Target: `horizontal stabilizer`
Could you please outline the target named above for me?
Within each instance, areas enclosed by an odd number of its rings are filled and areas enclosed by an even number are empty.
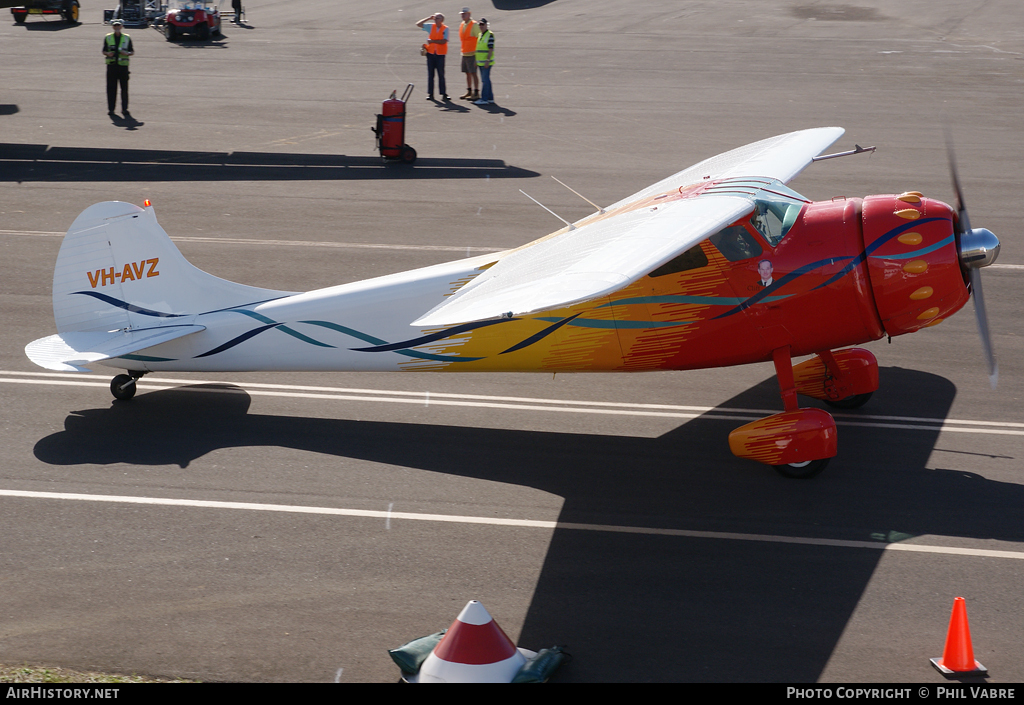
[[[138,330],[121,330],[106,332],[66,332],[39,339],[25,346],[26,355],[36,364],[47,369],[69,372],[74,371],[82,372],[89,371],[84,365],[118,357],[132,353],[204,330],[204,325],[177,325]]]

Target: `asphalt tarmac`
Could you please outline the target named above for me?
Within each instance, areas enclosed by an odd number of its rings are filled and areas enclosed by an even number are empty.
[[[0,429],[0,661],[222,681],[394,682],[400,676],[386,650],[449,626],[468,599],[479,599],[518,646],[533,650],[562,644],[573,656],[553,681],[874,682],[945,684],[928,659],[941,656],[954,597],[966,597],[975,657],[989,669],[988,683],[1024,682],[1024,434],[1021,301],[1024,285],[1019,209],[1024,166],[1024,24],[1016,0],[819,2],[496,0],[472,8],[490,21],[498,43],[494,106],[426,101],[419,18],[441,9],[457,27],[457,6],[335,0],[249,0],[243,25],[226,24],[222,38],[168,42],[154,29],[133,28],[130,117],[106,113],[100,5],[85,1],[80,26],[36,19],[0,27]],[[23,346],[53,332],[50,285],[60,237],[79,212],[97,201],[152,201],[160,222],[193,264],[224,278],[286,291],[312,289],[520,245],[562,226],[519,190],[573,221],[592,207],[549,178],[553,175],[598,204],[608,204],[706,157],[776,134],[829,124],[847,128],[835,151],[876,145],[876,153],[814,164],[790,185],[812,199],[914,190],[952,202],[944,131],[951,133],[972,222],[999,235],[1003,254],[983,275],[1001,376],[995,392],[988,385],[971,304],[937,328],[865,345],[880,359],[882,387],[861,411],[839,416],[839,455],[818,479],[796,482],[728,453],[727,434],[746,419],[782,409],[771,365],[637,375],[163,374],[146,377],[132,403],[111,403],[108,372],[65,377],[34,367]],[[383,99],[413,82],[406,140],[420,155],[413,167],[381,164],[370,129]],[[447,93],[458,97],[466,86],[450,53]]]

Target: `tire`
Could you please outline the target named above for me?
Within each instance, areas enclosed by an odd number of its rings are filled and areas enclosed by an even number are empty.
[[[859,408],[865,404],[871,397],[874,392],[869,392],[864,394],[854,395],[838,400],[824,400],[826,404],[834,408],[847,410]]]
[[[79,13],[80,9],[78,0],[75,0],[67,5],[65,10],[63,10],[62,15],[66,22],[75,25],[79,24]]]
[[[204,24],[198,28],[198,37],[202,40],[208,40],[210,37],[210,29],[209,24]]]
[[[407,164],[412,164],[415,162],[417,155],[416,151],[408,145],[403,145],[399,155],[401,162]]]
[[[17,13],[19,14],[14,14],[14,20],[16,24],[24,24],[27,17],[27,13],[25,14]]]
[[[167,41],[173,41],[176,36],[176,30],[174,25],[167,21],[164,26],[164,33]]]
[[[125,374],[114,376],[109,387],[112,394],[116,399],[124,401],[130,400],[135,396],[137,389],[137,384],[134,378]],[[129,381],[132,384],[128,385]]]
[[[830,458],[821,459],[785,465],[773,466],[784,477],[796,479],[809,479],[814,477],[821,473],[827,466],[829,462]]]

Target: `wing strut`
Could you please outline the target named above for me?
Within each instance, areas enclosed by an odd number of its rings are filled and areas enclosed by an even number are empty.
[[[553,215],[568,226],[568,229],[571,231],[576,229],[574,225],[560,216],[559,216],[550,209],[548,208],[521,189],[520,188],[520,193],[521,193],[541,207],[545,210]]]
[[[599,214],[604,214],[606,210],[588,199],[587,198],[556,178],[557,177],[551,176],[555,181],[569,190],[573,193],[581,198],[597,209]]]
[[[859,154],[867,152],[874,152],[877,148],[874,146],[863,148],[855,143],[855,149],[837,153],[812,157],[812,162]]]

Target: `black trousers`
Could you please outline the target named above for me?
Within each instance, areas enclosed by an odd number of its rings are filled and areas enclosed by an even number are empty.
[[[126,112],[128,109],[128,93],[129,67],[116,64],[107,64],[107,86],[108,112],[114,112],[115,110],[118,84],[120,84],[121,94],[122,111]]]
[[[434,74],[437,73],[438,79],[438,87],[441,95],[446,95],[445,64],[445,55],[433,54],[427,54],[428,84],[428,95],[433,97],[434,91]]]

